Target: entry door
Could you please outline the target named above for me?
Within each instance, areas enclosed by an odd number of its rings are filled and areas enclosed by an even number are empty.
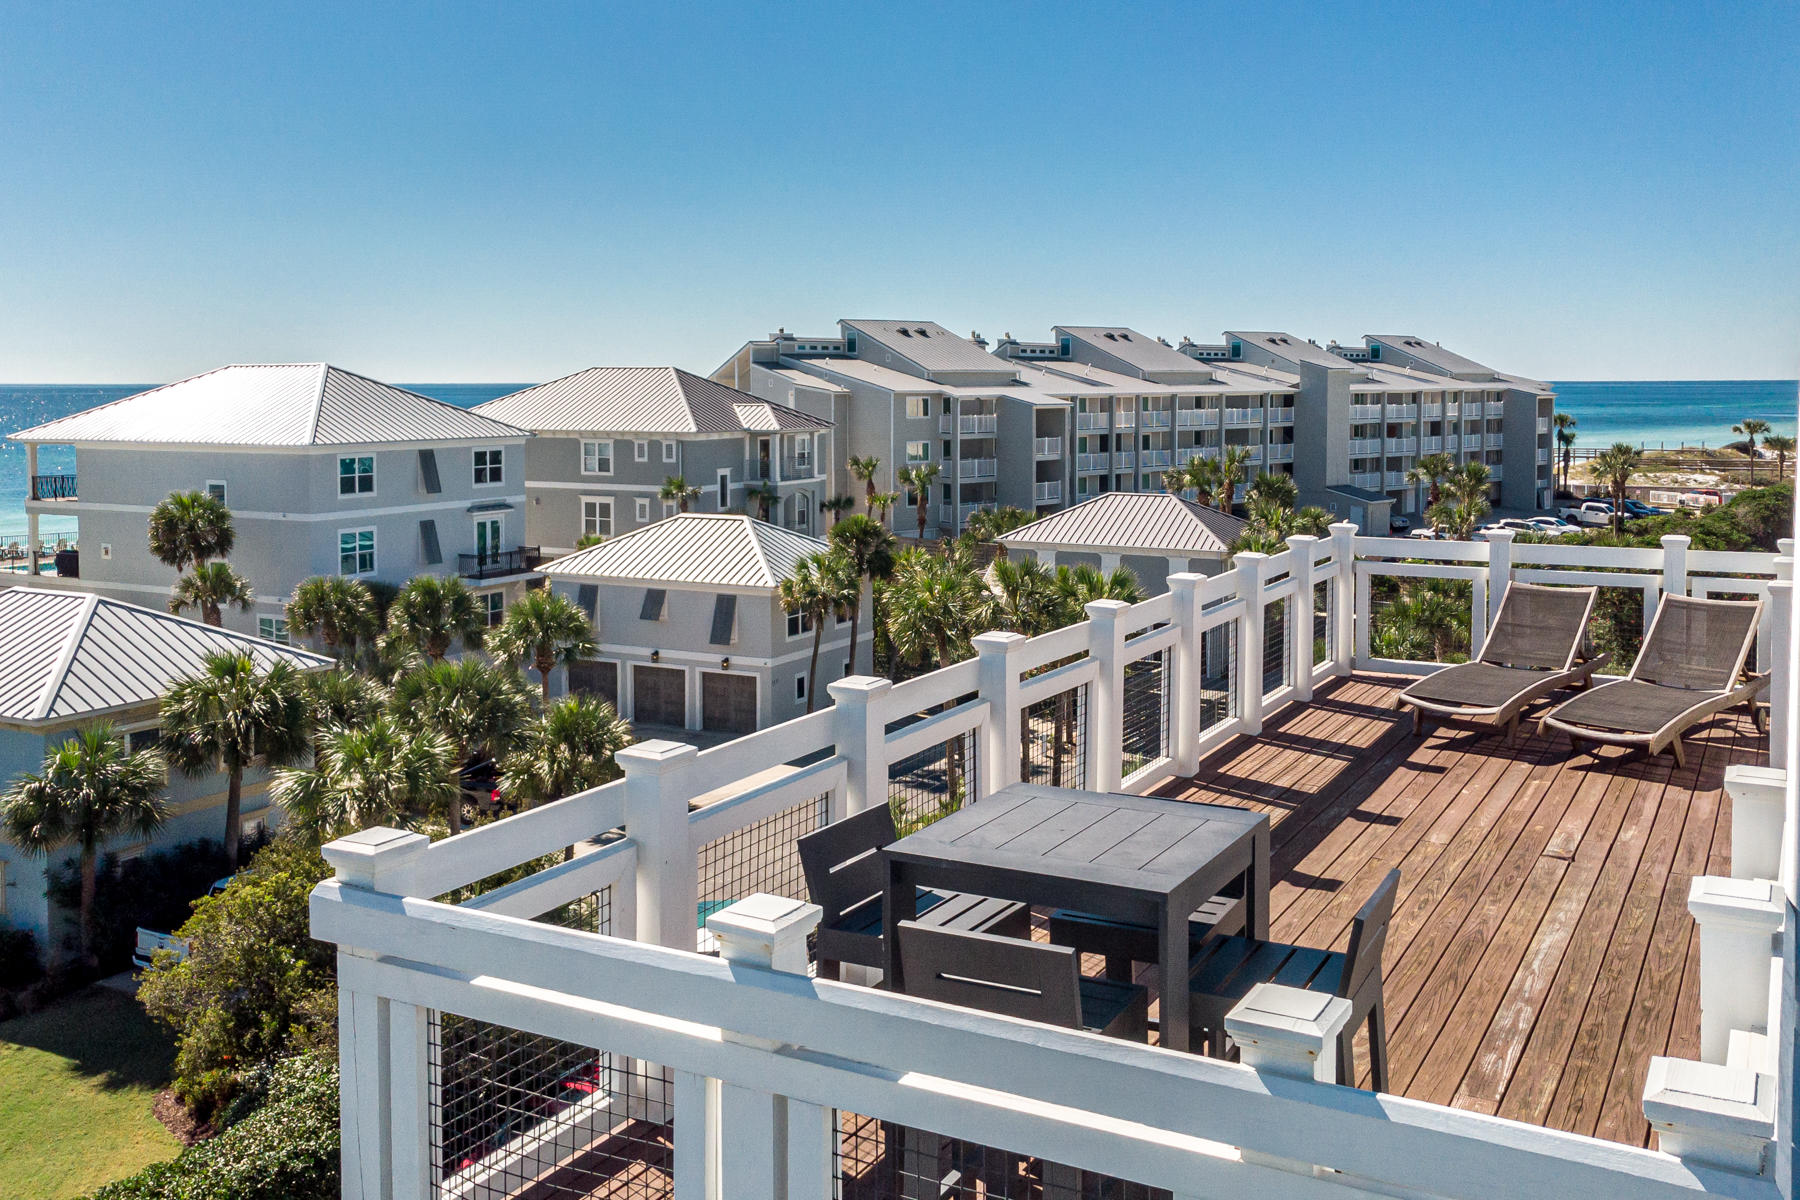
[[[632,669],[634,722],[686,728],[685,700],[686,682],[684,670],[670,668],[634,665]]]
[[[702,675],[702,720],[704,730],[742,734],[754,732],[757,727],[757,690],[755,677],[743,674],[707,672]]]
[[[476,550],[479,562],[485,563],[498,557],[501,546],[501,519],[497,517],[477,519],[475,526],[476,542]]]
[[[771,461],[771,443],[769,438],[758,438],[757,446],[758,452],[759,478],[766,480],[772,478]]]

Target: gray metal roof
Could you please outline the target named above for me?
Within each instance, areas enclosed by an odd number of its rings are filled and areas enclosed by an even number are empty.
[[[738,514],[688,514],[671,516],[611,540],[578,551],[542,566],[543,573],[554,579],[773,589],[789,575],[799,559],[828,550],[825,541]]]
[[[248,652],[262,668],[282,659],[304,669],[329,666],[333,659],[86,592],[15,586],[0,592],[0,721],[17,724],[65,721],[157,700],[172,683],[199,671],[206,655],[223,650]]]
[[[1364,344],[1378,344],[1396,349],[1450,374],[1493,375],[1493,370],[1485,365],[1412,335],[1364,334]]]
[[[1054,328],[1059,334],[1066,333],[1139,370],[1149,372],[1198,373],[1203,377],[1210,365],[1190,357],[1154,338],[1126,327],[1088,327],[1059,325]]]
[[[1298,336],[1279,331],[1245,331],[1231,330],[1227,332],[1227,338],[1236,338],[1248,344],[1253,343],[1266,352],[1296,363],[1310,363],[1332,369],[1362,369],[1368,365],[1352,362],[1318,345]]]
[[[780,430],[807,432],[830,428],[830,422],[673,367],[595,367],[482,404],[475,412],[539,432],[576,432],[642,434],[770,432]]]
[[[240,364],[226,366],[10,435],[15,441],[77,443],[91,442],[272,447],[358,445],[521,438],[526,432],[475,412],[321,363],[304,364]]]
[[[1066,397],[1090,394],[1114,394],[1122,389],[1093,387],[1052,375],[1037,368],[1037,364],[1017,364],[994,358],[1004,374],[984,384],[949,384],[912,375],[865,360],[839,357],[820,357],[788,356],[780,360],[797,371],[834,375],[879,387],[897,395],[945,395],[965,397],[988,397],[1009,396],[1033,403],[1066,405]],[[1133,393],[1142,390],[1135,379],[1132,387],[1123,390]]]
[[[958,336],[938,324],[928,321],[912,321],[845,319],[840,324],[904,357],[927,371],[1008,373],[1009,367],[972,341]]]
[[[1104,549],[1158,556],[1225,554],[1248,523],[1232,515],[1167,493],[1108,492],[1022,527],[997,539],[1009,548],[1084,550]]]

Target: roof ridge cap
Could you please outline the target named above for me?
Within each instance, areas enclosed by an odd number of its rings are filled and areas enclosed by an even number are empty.
[[[70,627],[66,642],[60,650],[47,679],[45,689],[30,720],[44,720],[49,716],[67,673],[102,598],[99,593],[89,592],[85,596],[78,612]]]

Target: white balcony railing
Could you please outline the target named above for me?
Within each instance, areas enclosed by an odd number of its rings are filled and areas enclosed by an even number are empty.
[[[1168,450],[1144,450],[1139,453],[1139,467],[1144,470],[1162,469],[1170,466],[1172,461],[1172,452]]]
[[[1224,413],[1224,426],[1229,427],[1245,427],[1262,424],[1262,408],[1225,408]]]
[[[1272,426],[1287,426],[1295,423],[1295,410],[1292,405],[1270,407],[1267,411],[1268,424]]]
[[[1547,448],[1541,448],[1537,450],[1536,461],[1540,464],[1549,464],[1552,460],[1552,451]]]
[[[1217,428],[1220,424],[1220,410],[1214,408],[1206,409],[1183,409],[1178,412],[1178,427],[1183,428]]]
[[[1383,442],[1382,438],[1351,438],[1348,444],[1350,457],[1378,457],[1382,452]]]
[[[958,478],[965,481],[993,480],[997,474],[997,459],[993,458],[960,459],[958,470]]]
[[[1081,473],[1104,473],[1110,469],[1111,461],[1110,455],[1099,453],[1083,453],[1077,455],[1077,471]]]
[[[1140,417],[1140,425],[1145,428],[1168,428],[1171,424],[1171,413],[1166,410],[1145,410]]]
[[[1389,405],[1387,412],[1387,419],[1401,421],[1415,421],[1419,419],[1420,406],[1416,402],[1397,405]]]
[[[1501,482],[1503,479],[1503,465],[1499,463],[1490,463],[1488,465],[1491,477],[1494,482]]]
[[[1291,463],[1294,458],[1294,443],[1275,443],[1268,446],[1267,450],[1268,460],[1273,463]]]
[[[1263,447],[1260,445],[1248,445],[1244,447],[1246,451],[1246,461],[1253,465],[1263,462]]]
[[[1441,452],[1444,447],[1444,439],[1440,436],[1424,436],[1419,441],[1419,447],[1420,453],[1429,454]]]
[[[1380,491],[1382,486],[1382,476],[1380,472],[1364,472],[1351,475],[1352,485],[1370,491]]]
[[[1406,473],[1402,471],[1387,471],[1384,476],[1384,485],[1388,490],[1408,487]]]
[[[1035,504],[1058,503],[1062,498],[1062,483],[1058,481],[1039,481],[1034,483],[1034,500]]]
[[[1135,456],[1133,451],[1115,451],[1112,456],[1112,464],[1115,469],[1129,469],[1134,466]]]
[[[537,1157],[604,1145],[609,1174],[639,1168],[681,1197],[715,1194],[722,1179],[735,1200],[819,1200],[839,1193],[838,1113],[1018,1152],[1165,1194],[1526,1200],[1573,1194],[1597,1200],[1780,1199],[1773,1158],[1790,1134],[1769,1094],[1792,1095],[1794,984],[1781,959],[1792,907],[1787,850],[1794,842],[1791,596],[1773,555],[1689,551],[1686,537],[1645,549],[1364,537],[1340,523],[1326,539],[1293,538],[1279,555],[1239,554],[1230,572],[1172,577],[1171,591],[1135,605],[1096,601],[1084,622],[1038,637],[978,636],[976,656],[900,684],[861,675],[830,683],[833,706],[707,750],[655,740],[619,752],[624,778],[442,840],[379,827],[332,842],[323,852],[337,873],[310,896],[310,933],[339,950],[340,1088],[346,1123],[341,1172],[358,1197],[440,1195],[437,1129],[445,1118],[439,1013],[494,1025],[526,1069],[535,1038],[589,1047],[577,1099],[485,1117],[478,1172],[442,1194],[496,1196],[521,1191],[538,1171]],[[1354,669],[1418,674],[1437,665],[1373,658],[1371,583],[1377,577],[1439,578],[1463,584],[1473,653],[1508,583],[1544,577],[1640,590],[1651,613],[1665,594],[1764,593],[1773,768],[1728,767],[1730,879],[1697,875],[1687,891],[1699,1002],[1693,1009],[1645,989],[1675,987],[1680,969],[1640,983],[1640,1002],[1662,1004],[1685,1040],[1697,1024],[1700,1065],[1652,1059],[1642,1104],[1660,1140],[1657,1151],[1331,1082],[1337,1009],[1275,989],[1263,1023],[1243,1004],[1227,1019],[1257,1030],[1234,1063],[976,1012],[807,975],[806,937],[818,918],[791,863],[795,834],[889,802],[891,768],[941,744],[970,745],[961,803],[978,804],[1021,778],[1020,740],[1035,706],[1073,686],[1088,789],[1144,792],[1198,769],[1208,753],[1237,739],[1261,737],[1269,717]],[[1127,682],[1130,664],[1164,654],[1163,686],[1146,690],[1166,719],[1158,755],[1126,774],[1128,729],[1144,717]],[[553,863],[457,905],[433,899],[540,858]],[[605,895],[597,930],[537,920],[576,900]],[[558,850],[604,830],[616,836],[565,861]],[[1231,646],[1232,666],[1213,679],[1204,663],[1217,645]],[[648,1120],[658,1135],[602,1139],[627,1122]]]
[[[996,506],[991,502],[978,502],[959,505],[958,509],[960,524],[966,527],[970,519],[978,512],[992,512]]]
[[[1352,422],[1380,422],[1383,418],[1382,404],[1354,403],[1349,407],[1349,417]]]
[[[1131,429],[1137,426],[1137,415],[1135,411],[1124,409],[1116,411],[1114,423],[1115,427],[1121,429]]]
[[[1444,414],[1444,402],[1438,402],[1426,402],[1421,405],[1421,418],[1426,420],[1441,419]]]
[[[1544,416],[1537,419],[1537,432],[1541,435],[1550,433],[1552,428],[1552,419]]]
[[[991,436],[997,431],[997,415],[989,412],[984,414],[963,414],[958,417],[958,431],[963,436]]]
[[[1038,459],[1052,459],[1061,458],[1063,451],[1063,439],[1059,437],[1034,438],[1034,456]]]
[[[1104,413],[1085,412],[1076,414],[1076,426],[1078,430],[1106,430],[1109,426],[1109,415]]]
[[[1390,454],[1411,455],[1417,453],[1417,439],[1410,437],[1390,437],[1385,440],[1385,452]]]
[[[1484,415],[1489,419],[1498,419],[1503,417],[1505,409],[1504,402],[1498,401],[1489,401],[1484,403]]]

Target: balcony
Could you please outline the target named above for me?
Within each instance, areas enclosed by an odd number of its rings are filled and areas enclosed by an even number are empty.
[[[1272,407],[1266,410],[1268,415],[1268,425],[1273,426],[1288,426],[1295,423],[1295,410],[1292,405]]]
[[[1380,491],[1382,487],[1382,476],[1380,472],[1364,472],[1351,475],[1351,482],[1353,486],[1370,491]]]
[[[1144,450],[1139,453],[1139,468],[1145,470],[1160,469],[1169,467],[1172,461],[1172,452],[1168,450]]]
[[[34,501],[65,501],[77,499],[77,476],[73,474],[55,474],[53,475],[33,475],[30,480],[30,498]]]
[[[1158,428],[1169,428],[1171,424],[1171,413],[1167,410],[1147,410],[1141,414],[1140,423],[1143,428],[1153,429]]]
[[[1440,436],[1426,436],[1419,440],[1420,453],[1431,454],[1441,452],[1444,447],[1444,439]]]
[[[1710,559],[1634,550],[1632,575],[1604,574],[1619,556],[1524,546],[1407,542],[1346,532],[1304,553],[1285,552],[1042,638],[996,639],[981,670],[974,658],[895,686],[860,678],[844,693],[860,699],[705,752],[654,740],[619,754],[625,779],[436,842],[390,829],[355,834],[325,849],[338,874],[313,890],[310,933],[340,952],[343,1111],[366,1115],[341,1152],[361,1195],[544,1196],[665,1197],[714,1194],[724,1178],[734,1199],[919,1196],[950,1193],[967,1195],[1432,1196],[1447,1200],[1781,1195],[1758,1170],[1776,1123],[1744,1099],[1694,1106],[1732,1115],[1746,1144],[1722,1165],[1718,1140],[1654,1134],[1642,1111],[1662,1055],[1705,1060],[1734,1092],[1792,1094],[1794,1059],[1748,1034],[1772,1013],[1791,1024],[1795,987],[1751,922],[1784,917],[1780,850],[1800,818],[1781,795],[1793,764],[1734,709],[1693,730],[1686,769],[1614,751],[1577,755],[1527,722],[1514,743],[1495,730],[1439,729],[1417,739],[1393,704],[1402,680],[1435,664],[1372,658],[1381,611],[1356,602],[1359,581],[1435,578],[1478,631],[1489,570],[1498,586],[1545,565],[1653,589]],[[1390,1095],[1331,1083],[1334,1039],[1321,996],[1269,991],[1270,1015],[1233,1064],[1175,1050],[1158,1028],[1146,1046],[815,977],[795,837],[858,811],[849,798],[893,806],[913,829],[1014,786],[1054,784],[1264,813],[1266,918],[1275,939],[1342,950],[1356,908],[1391,868],[1402,874],[1383,955]],[[1774,663],[1771,717],[1793,746],[1786,658]],[[452,905],[433,898],[523,863],[514,882]],[[1773,555],[1738,556],[1728,568],[1771,580]],[[1199,667],[1173,687],[1162,656]],[[563,843],[614,830],[562,862]],[[1347,1083],[1369,1085],[1360,1047]],[[1770,620],[1791,629],[1784,588]]]
[[[1488,465],[1491,477],[1494,483],[1503,481],[1503,466],[1499,463],[1490,463]]]
[[[959,505],[958,510],[961,526],[966,527],[970,519],[978,512],[994,512],[995,506],[993,502],[978,502]]]
[[[1076,414],[1076,428],[1081,431],[1104,430],[1109,429],[1109,417],[1107,413],[1085,412]]]
[[[963,481],[993,480],[997,473],[997,460],[993,458],[960,459],[958,470],[958,478]]]
[[[1385,452],[1389,454],[1410,455],[1417,453],[1417,439],[1412,437],[1390,437],[1385,439]]]
[[[789,481],[814,478],[814,460],[809,456],[786,458],[782,461],[781,475],[782,480]]]
[[[1115,470],[1131,469],[1135,461],[1135,455],[1133,451],[1115,451],[1112,456],[1112,464]]]
[[[1489,419],[1498,419],[1503,418],[1505,409],[1504,401],[1487,401],[1484,405],[1484,415]]]
[[[1062,458],[1064,441],[1061,437],[1034,438],[1034,457],[1039,460]]]
[[[458,553],[458,574],[466,579],[483,580],[512,576],[534,571],[542,559],[539,547],[533,546],[482,553]]]
[[[1539,448],[1536,454],[1536,460],[1538,464],[1549,464],[1552,460],[1552,451],[1545,448]]]
[[[1417,403],[1406,403],[1408,404],[1390,405],[1387,411],[1387,420],[1394,421],[1415,421],[1419,419],[1420,407]]]
[[[1402,489],[1410,486],[1407,481],[1406,472],[1402,471],[1389,471],[1384,474],[1384,488],[1389,489]]]
[[[1421,418],[1427,420],[1441,419],[1444,414],[1444,403],[1440,402],[1428,402],[1421,405]]]
[[[1383,440],[1379,438],[1351,438],[1348,444],[1350,457],[1358,458],[1379,457],[1382,452]]]
[[[1247,453],[1246,461],[1250,464],[1254,465],[1259,464],[1263,461],[1264,451],[1262,445],[1252,444],[1244,447]]]
[[[1224,413],[1224,424],[1226,428],[1256,426],[1262,423],[1262,408],[1225,408]]]
[[[1082,473],[1105,473],[1110,469],[1111,459],[1109,454],[1084,453],[1077,455],[1077,472]]]
[[[1034,483],[1034,503],[1039,505],[1056,503],[1060,503],[1063,493],[1061,481],[1039,481]]]
[[[1291,463],[1294,458],[1294,443],[1273,443],[1267,447],[1268,461],[1272,463]]]
[[[1134,429],[1137,425],[1137,412],[1130,410],[1118,410],[1115,414],[1114,424],[1117,429]]]
[[[1354,423],[1380,422],[1383,418],[1383,409],[1379,403],[1373,404],[1364,403],[1358,404],[1354,403],[1349,406],[1349,419]]]
[[[958,433],[964,437],[994,436],[997,428],[997,414],[988,413],[982,414],[963,414],[958,417],[957,424]]]
[[[1220,410],[1213,408],[1203,409],[1181,409],[1177,415],[1178,428],[1217,428],[1220,424]]]
[[[1536,427],[1538,435],[1542,435],[1550,433],[1552,429],[1552,422],[1551,418],[1545,417],[1538,417]]]

